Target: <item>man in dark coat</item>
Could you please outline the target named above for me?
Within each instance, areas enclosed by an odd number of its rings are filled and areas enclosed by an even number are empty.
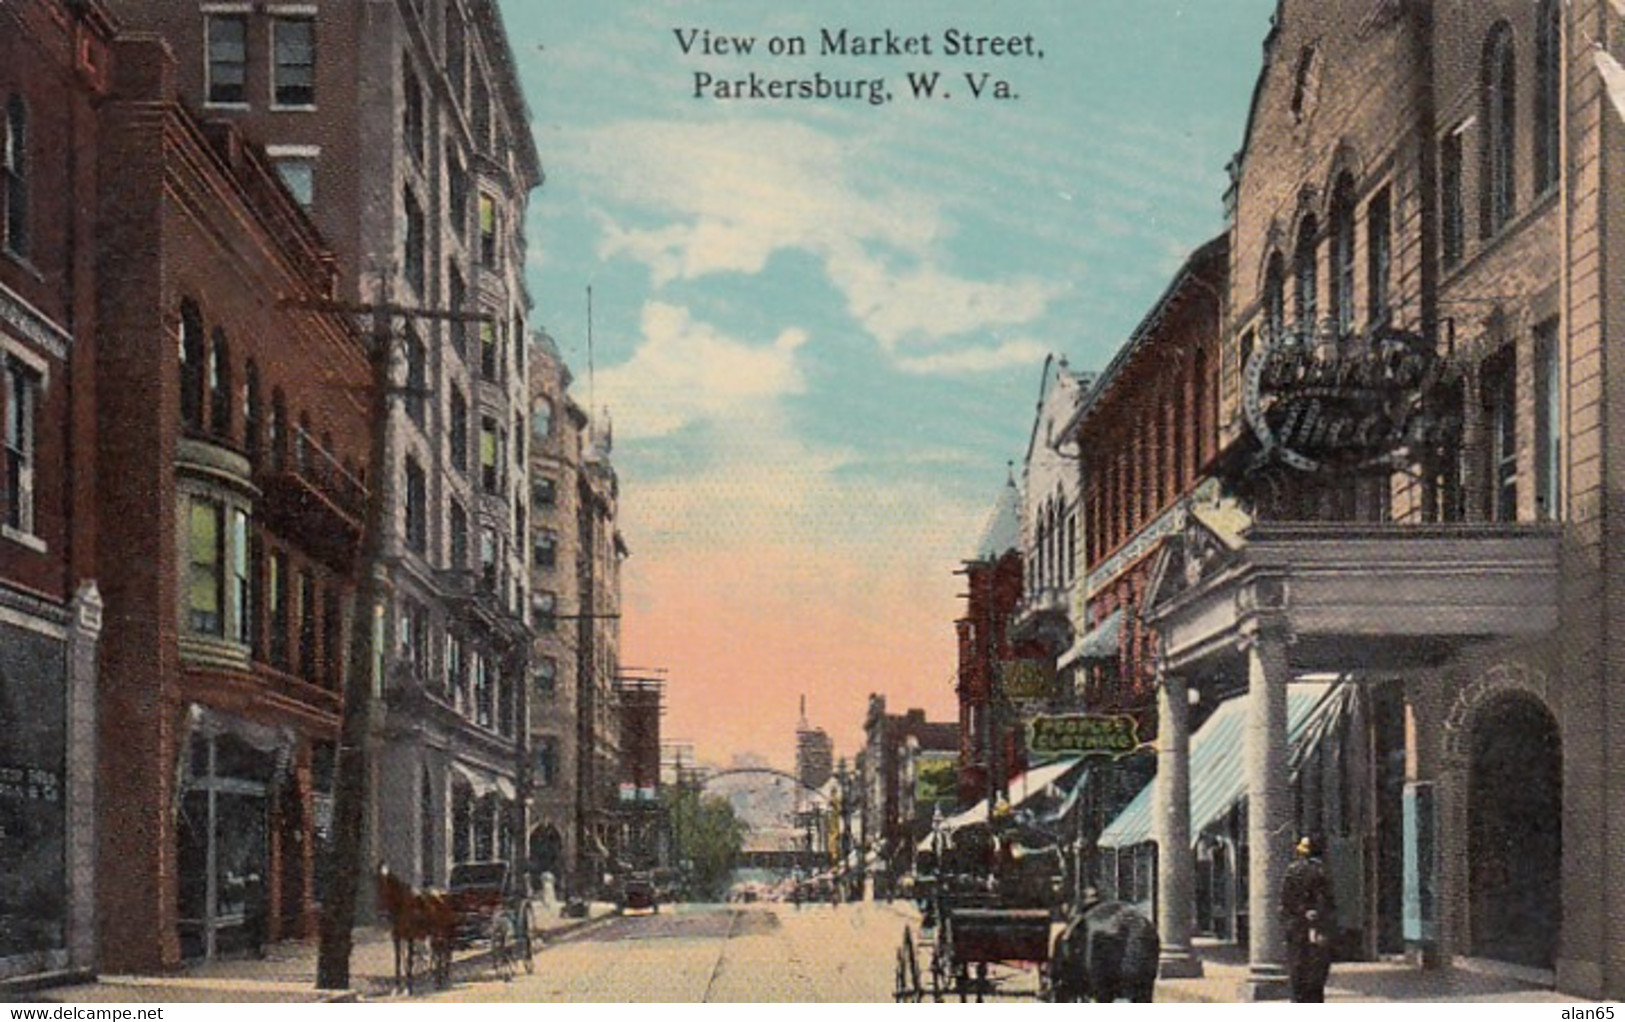
[[[1285,930],[1291,998],[1294,1002],[1322,1002],[1331,962],[1331,936],[1333,932],[1335,907],[1330,878],[1321,859],[1319,841],[1307,836],[1298,842],[1296,859],[1287,870],[1282,887],[1280,913]]]

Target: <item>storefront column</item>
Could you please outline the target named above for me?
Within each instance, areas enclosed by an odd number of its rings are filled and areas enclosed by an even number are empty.
[[[98,966],[96,912],[96,808],[98,662],[99,640],[103,625],[103,602],[94,580],[79,585],[72,606],[72,619],[67,636],[67,727],[66,790],[67,879],[70,901],[67,931],[70,969],[93,969]]]
[[[1242,982],[1239,996],[1248,1001],[1282,999],[1288,994],[1284,934],[1279,915],[1279,897],[1292,841],[1288,776],[1286,687],[1290,679],[1284,637],[1277,627],[1261,626],[1251,623],[1242,641],[1248,664],[1248,708],[1245,755],[1248,802],[1249,874],[1249,974]]]
[[[1190,830],[1189,740],[1187,684],[1184,677],[1163,672],[1159,664],[1158,747],[1154,794],[1154,823],[1158,854],[1157,924],[1161,939],[1159,975],[1164,978],[1187,978],[1203,976],[1202,961],[1192,952],[1191,941],[1193,908],[1194,868]]]

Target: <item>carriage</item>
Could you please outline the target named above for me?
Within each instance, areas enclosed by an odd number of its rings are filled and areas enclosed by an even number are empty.
[[[968,834],[926,858],[929,872],[916,879],[914,887],[922,912],[921,940],[906,926],[896,960],[894,1000],[900,1001],[943,1000],[949,995],[981,1001],[993,996],[1046,998],[1050,987],[1049,967],[1053,934],[1061,910],[1064,882],[1059,851],[1052,845],[1023,845],[1023,835],[1009,829],[1001,834]]]
[[[524,877],[505,860],[459,863],[453,867],[448,881],[448,893],[457,921],[453,945],[460,948],[476,947],[483,942],[488,943],[494,966],[499,973],[511,977],[520,966],[528,973],[534,972],[533,915]]]

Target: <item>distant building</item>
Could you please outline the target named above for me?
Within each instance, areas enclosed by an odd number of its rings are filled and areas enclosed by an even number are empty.
[[[922,709],[914,708],[902,714],[887,714],[884,695],[871,694],[864,725],[865,743],[857,762],[860,781],[861,831],[887,878],[899,877],[911,867],[914,846],[928,832],[935,811],[951,814],[955,810],[960,729],[954,722],[928,722]]]
[[[833,743],[829,735],[821,728],[811,727],[806,716],[806,701],[804,696],[801,701],[801,714],[797,729],[796,773],[802,784],[809,788],[820,789],[826,784],[832,775],[834,766]]]

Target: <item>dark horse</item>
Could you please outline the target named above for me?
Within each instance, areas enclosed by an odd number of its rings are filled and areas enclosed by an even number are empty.
[[[1056,939],[1049,965],[1053,1001],[1086,1001],[1113,1002],[1124,996],[1134,1002],[1152,1002],[1158,970],[1161,943],[1154,924],[1138,909],[1121,901],[1099,902],[1072,913],[1062,934]]]
[[[441,892],[430,890],[419,892],[391,872],[386,864],[380,863],[378,871],[378,902],[389,917],[395,955],[395,989],[410,994],[416,944],[421,941],[427,945],[434,983],[439,989],[448,985],[453,944],[457,928],[457,915],[448,897]]]

